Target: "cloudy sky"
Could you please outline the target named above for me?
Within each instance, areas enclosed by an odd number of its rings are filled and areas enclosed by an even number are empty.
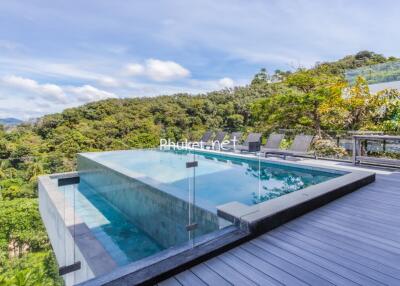
[[[310,66],[317,61],[334,60],[366,48],[387,55],[400,56],[400,1],[370,0],[275,0],[218,0],[171,0],[167,1],[113,0],[57,1],[51,0],[0,0],[0,118],[9,116],[25,119],[59,111],[64,108],[110,97],[125,97],[150,96],[180,92],[196,93],[246,84],[260,68],[265,67],[271,72],[278,68],[286,70],[302,66]]]

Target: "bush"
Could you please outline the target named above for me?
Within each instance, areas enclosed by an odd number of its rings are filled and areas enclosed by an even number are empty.
[[[0,285],[21,286],[35,286],[39,285],[44,286],[51,286],[64,285],[62,278],[58,276],[56,271],[57,265],[50,252],[39,252],[37,253],[29,253],[20,258],[10,259],[0,270]]]
[[[27,246],[29,250],[37,251],[47,249],[48,245],[47,236],[39,214],[37,200],[23,198],[25,199],[17,199],[0,201],[0,241],[4,241],[8,243],[14,242],[16,246],[21,248]]]
[[[327,156],[342,157],[346,155],[348,155],[347,154],[346,150],[342,147],[336,145],[336,143],[331,140],[327,139],[323,139],[317,138],[314,142],[314,149],[317,155],[320,156]]]

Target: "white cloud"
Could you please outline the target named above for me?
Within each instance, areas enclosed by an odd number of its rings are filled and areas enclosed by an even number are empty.
[[[154,81],[158,81],[162,82],[175,80],[187,77],[190,75],[190,71],[185,68],[179,64],[173,61],[164,61],[156,59],[147,59],[145,65],[142,65],[137,63],[133,63],[126,66],[125,70],[127,74],[132,76],[145,75]]]
[[[145,70],[145,67],[143,65],[135,63],[131,63],[133,64],[128,64],[126,67],[126,72],[128,75],[135,76],[144,74]]]
[[[46,99],[53,102],[65,103],[67,98],[62,88],[57,85],[53,84],[40,84],[34,80],[17,76],[12,75],[10,76],[6,76],[1,79],[3,83],[12,87],[37,94]]]
[[[221,79],[218,81],[218,83],[222,88],[230,88],[234,86],[234,82],[231,78],[227,77],[225,77]]]
[[[120,84],[118,80],[112,77],[106,76],[99,78],[98,81],[99,84],[106,87],[118,87]]]
[[[76,99],[81,102],[87,102],[100,100],[110,98],[116,98],[117,96],[113,93],[102,90],[101,90],[90,85],[83,85],[85,86],[75,87],[70,87],[66,88],[66,91],[73,94],[77,96]]]
[[[155,59],[150,59],[146,61],[146,67],[148,76],[154,80],[159,81],[167,81],[186,77],[190,75],[189,71],[177,63],[172,61],[163,61]]]
[[[10,76],[6,76],[1,79],[2,83],[10,87],[31,93],[26,96],[39,95],[41,99],[58,104],[69,104],[73,102],[77,102],[81,103],[100,100],[110,98],[117,98],[116,94],[99,89],[90,85],[76,86],[61,86],[54,84],[47,83],[45,84],[39,84],[37,81],[27,78],[12,75]]]
[[[30,75],[32,78],[37,77],[46,78],[49,80],[59,80],[63,81],[70,80],[77,82],[96,84],[108,87],[117,87],[120,83],[117,77],[119,75],[114,71],[120,66],[110,61],[99,61],[101,63],[84,61],[71,61],[67,63],[59,60],[47,59],[35,59],[23,57],[10,57],[2,56],[0,52],[0,74],[15,74],[22,73]]]

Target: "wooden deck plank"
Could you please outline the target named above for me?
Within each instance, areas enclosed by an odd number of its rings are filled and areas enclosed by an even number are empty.
[[[201,282],[211,285],[213,281],[220,281],[236,285],[271,285],[289,284],[298,285],[302,283],[312,285],[400,285],[400,171],[378,171],[375,182],[292,221],[221,255],[191,269],[193,275],[199,278]],[[174,285],[179,285],[179,279],[170,280]],[[329,162],[323,162],[328,166],[335,163]],[[191,285],[204,285],[200,283]]]
[[[175,277],[179,282],[181,284],[184,286],[199,285],[199,286],[206,285],[208,285],[205,283],[190,270],[187,270],[176,275]]]
[[[256,268],[267,273],[271,273],[268,270],[268,264],[271,264],[285,272],[292,275],[302,282],[313,285],[333,285],[333,283],[314,274],[299,266],[281,258],[272,253],[260,248],[255,245],[251,243],[246,243],[240,247],[233,250],[231,252],[239,257],[244,260],[249,261],[247,252],[254,256],[251,260],[252,265]],[[278,275],[279,282],[282,281]]]
[[[357,209],[348,207],[344,207],[337,205],[334,206],[330,206],[323,208],[323,211],[331,211],[333,215],[334,213],[338,214],[367,220],[371,220],[377,223],[384,224],[384,225],[393,227],[400,228],[400,221],[396,221],[397,216],[387,216],[381,215],[377,212],[373,210],[368,210],[367,214],[366,211],[362,211]]]
[[[393,214],[383,214],[383,213],[376,210],[370,208],[354,207],[346,205],[344,205],[337,203],[339,204],[332,205],[328,205],[325,209],[329,210],[333,210],[344,213],[348,213],[352,215],[355,214],[364,217],[370,217],[375,218],[382,221],[383,224],[393,224],[398,225],[399,223],[397,220],[397,216]]]
[[[281,247],[286,249],[299,256],[304,257],[308,260],[323,267],[330,269],[356,283],[363,285],[382,285],[382,284],[351,269],[344,267],[321,256],[308,251],[301,248],[292,243],[290,243],[286,240],[282,241],[271,235],[263,235],[260,239],[264,240],[265,242],[273,244]]]
[[[379,229],[379,230],[390,234],[391,235],[400,236],[400,225],[384,224],[376,218],[372,216],[358,216],[353,213],[339,212],[335,210],[325,208],[317,211],[319,214],[323,214],[332,219],[344,221],[350,221],[359,225],[368,226],[375,229]]]
[[[391,229],[383,224],[377,225],[372,222],[363,221],[353,217],[336,216],[331,214],[326,213],[321,211],[313,213],[309,218],[318,220],[318,222],[330,224],[339,225],[344,228],[348,228],[357,231],[361,231],[371,235],[375,237],[379,240],[383,239],[382,241],[386,243],[394,246],[400,248],[400,232],[395,230]]]
[[[253,281],[244,276],[218,258],[214,258],[212,259],[207,261],[204,263],[208,266],[221,276],[225,278],[227,280],[234,285],[258,285]]]
[[[351,269],[359,273],[384,284],[394,285],[396,284],[400,284],[400,280],[393,277],[382,272],[377,269],[377,263],[372,264],[368,259],[358,257],[356,258],[350,254],[344,251],[324,245],[311,239],[306,238],[306,241],[302,240],[300,236],[293,233],[285,229],[279,230],[270,234],[279,239],[285,239],[285,241],[311,253],[324,257],[326,259],[344,267]]]
[[[237,271],[252,280],[257,282],[258,284],[265,285],[283,285],[277,281],[281,281],[285,284],[286,277],[279,275],[280,280],[275,280],[270,277],[274,275],[269,273],[271,276],[267,275],[259,270],[250,265],[253,261],[249,259],[246,259],[246,262],[240,259],[232,253],[229,252],[219,256],[220,259]],[[305,285],[304,283],[301,285]]]
[[[339,202],[345,202],[346,205],[353,206],[360,206],[364,207],[371,208],[382,211],[385,213],[392,213],[392,211],[398,211],[399,207],[392,206],[390,203],[383,203],[377,200],[369,199],[364,198],[366,197],[352,196],[351,197],[351,193],[348,198],[345,199],[347,200],[339,199]],[[364,196],[367,196],[367,194],[363,193]],[[382,196],[381,200],[385,198]]]
[[[372,209],[362,211],[354,208],[344,207],[337,205],[333,205],[335,206],[331,206],[324,208],[322,208],[315,213],[330,213],[331,217],[336,216],[354,217],[358,219],[370,221],[371,219],[375,223],[383,227],[390,229],[400,229],[400,221],[396,221],[397,216],[393,215],[383,215],[375,210],[370,210]],[[381,222],[383,221],[388,223]]]
[[[385,256],[390,256],[392,255],[398,258],[398,256],[400,253],[391,247],[381,244],[375,241],[346,232],[330,227],[318,222],[309,220],[300,220],[295,222],[302,224],[305,228],[311,226],[317,228],[326,233],[331,233],[333,238],[343,241],[350,242],[354,242],[358,245],[367,247],[368,250],[376,249],[377,253],[381,253]]]
[[[390,251],[400,252],[400,242],[395,241],[390,238],[382,237],[376,234],[375,231],[370,229],[370,227],[362,228],[356,225],[347,224],[338,221],[334,222],[330,220],[325,219],[320,216],[316,216],[312,215],[307,217],[307,220],[313,221],[317,223],[325,225],[330,228],[333,228],[338,231],[345,232],[348,234],[352,234],[375,242],[383,247],[384,246],[390,249]]]
[[[182,284],[181,284],[177,281],[175,277],[172,277],[168,279],[161,282],[156,285],[160,286],[182,286]]]
[[[225,279],[212,270],[207,266],[204,264],[200,264],[191,268],[191,271],[203,280],[206,284],[211,285],[219,285],[224,286],[228,285],[232,285],[234,284],[230,283]]]
[[[363,246],[365,245],[346,239],[341,240],[336,236],[332,236],[329,232],[323,231],[320,232],[316,231],[304,230],[304,228],[292,228],[292,225],[284,225],[289,229],[290,229],[303,236],[317,240],[325,244],[341,249],[350,253],[354,253],[356,257],[361,259],[364,257],[377,262],[388,268],[388,272],[393,272],[394,277],[400,278],[400,265],[395,264],[398,260],[398,256],[394,256],[389,260],[387,255],[383,255],[380,250],[376,250],[376,248],[368,248]]]
[[[258,247],[257,252],[261,255],[263,251],[267,250],[277,256],[287,261],[291,261],[302,267],[307,271],[315,274],[335,285],[360,285],[344,277],[329,269],[322,267],[314,262],[310,261],[304,257],[298,256],[298,255],[287,250],[266,242],[260,239],[255,239],[250,242]],[[265,256],[264,260],[268,260],[268,256]]]
[[[382,202],[382,197],[378,198],[368,197],[365,196],[365,193],[363,193],[364,196],[359,195],[349,194],[349,199],[352,199],[350,204],[362,204],[366,206],[372,206],[375,208],[379,208],[384,210],[393,211],[398,211],[400,208],[396,203],[391,200],[383,201]]]
[[[377,195],[388,197],[396,199],[399,199],[400,197],[400,190],[396,187],[390,187],[389,185],[385,185],[382,189],[383,185],[381,185],[381,189],[378,194],[376,191],[377,186],[367,186],[363,189],[363,193],[367,193],[369,197],[370,196],[373,197]]]
[[[357,198],[357,201],[361,202],[362,201],[370,202],[377,206],[381,206],[389,210],[393,210],[395,211],[400,209],[399,203],[400,199],[392,195],[390,195],[384,194],[385,200],[383,203],[382,199],[383,195],[380,193],[374,193],[368,194],[365,192],[361,192],[363,193],[356,193],[351,195],[354,195],[349,198]]]

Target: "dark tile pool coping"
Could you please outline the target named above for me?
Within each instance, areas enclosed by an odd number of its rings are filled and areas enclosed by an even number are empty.
[[[250,206],[235,202],[228,203],[224,205],[218,206],[218,215],[228,220],[241,225],[241,227],[253,233],[260,234],[272,229],[299,216],[324,205],[340,197],[372,182],[375,181],[375,174],[373,173],[355,171],[327,181],[285,195],[256,205]]]

